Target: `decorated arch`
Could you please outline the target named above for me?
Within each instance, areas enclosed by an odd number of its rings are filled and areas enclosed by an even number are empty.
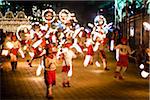
[[[18,12],[16,16],[15,17],[12,11],[9,11],[5,13],[5,15],[4,17],[0,11],[0,29],[3,29],[4,32],[14,32],[15,33],[16,32],[18,27],[21,25],[29,25],[30,23],[29,19],[27,17],[23,11]]]

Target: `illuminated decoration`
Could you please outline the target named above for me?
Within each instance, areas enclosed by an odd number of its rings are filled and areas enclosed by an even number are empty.
[[[67,23],[71,20],[75,21],[73,22],[78,22],[76,18],[74,13],[70,13],[67,9],[62,9],[59,13],[59,17],[60,21],[66,24]]]
[[[104,27],[106,24],[106,18],[105,17],[101,15],[97,15],[94,20],[94,25],[96,26],[100,26]]]
[[[126,0],[115,0],[115,7],[118,13],[118,15],[119,17],[118,16],[120,23],[122,20],[122,11],[126,4]],[[115,18],[117,16],[116,14]]]
[[[136,2],[136,8],[138,8],[142,6],[143,2],[143,0],[135,0]],[[149,1],[150,0],[148,0],[148,1]]]
[[[126,6],[128,2],[128,4],[133,4],[133,0],[115,0],[115,21],[119,20],[117,21],[121,22],[123,17],[125,17],[121,14],[123,14],[123,10]],[[135,0],[135,5],[137,9],[140,7],[142,7],[143,1],[144,0]],[[149,1],[150,0],[148,0],[148,1]],[[116,13],[117,12],[119,13]]]
[[[5,31],[10,32],[14,32],[15,33],[16,32],[18,27],[21,25],[29,25],[30,23],[29,19],[27,17],[24,12],[21,11],[17,13],[17,14],[15,17],[12,11],[9,11],[5,13],[5,17],[4,15],[3,17],[0,11],[0,29],[3,29],[4,32],[7,32]]]
[[[145,67],[144,64],[140,64],[139,68],[142,69],[141,75],[143,78],[147,78],[150,74],[150,73],[145,71],[144,68]]]
[[[21,11],[17,13],[16,18],[27,18],[27,17],[23,11]]]
[[[133,37],[134,35],[134,27],[130,27],[130,36]]]
[[[147,13],[150,14],[150,0],[147,0],[146,4],[148,5],[147,9]]]
[[[144,69],[144,64],[142,64],[138,67],[141,69]]]
[[[22,39],[24,38],[26,38],[21,36],[20,36],[19,32],[22,30],[26,29],[30,30],[32,26],[30,25],[21,25],[17,28],[16,35],[17,39],[20,41],[24,40]],[[25,34],[25,36],[26,36],[26,35]]]
[[[5,18],[14,18],[14,15],[12,11],[9,11],[5,13]]]
[[[109,29],[111,28],[113,23],[112,22],[108,24],[107,23],[106,18],[105,17],[101,15],[97,15],[94,19],[94,23],[96,30],[97,31],[102,33],[107,34]],[[93,34],[95,34],[94,31]],[[90,26],[92,26],[91,24]]]
[[[144,29],[148,31],[150,31],[150,24],[147,22],[143,22]]]
[[[32,11],[34,16],[36,17],[40,17],[41,13],[40,9],[37,9],[37,6],[33,6]]]
[[[43,21],[45,21],[47,23],[52,23],[55,19],[56,14],[55,13],[52,9],[45,9],[47,10],[43,11],[42,16]]]
[[[67,20],[68,22],[71,18],[71,15],[69,11],[66,9],[62,9],[59,13],[59,18],[61,22],[66,23],[67,23]]]
[[[2,0],[0,0],[0,5],[2,5]]]
[[[101,15],[97,15],[94,19],[94,25],[91,25],[91,23],[88,25],[93,26],[94,26],[92,31],[91,34],[93,35],[93,39],[95,42],[96,38],[99,38],[102,42],[105,37],[106,39],[106,34],[107,34],[109,29],[111,29],[113,23],[111,23],[107,24],[106,19],[105,17]]]
[[[149,73],[143,70],[141,73],[141,75],[143,78],[147,78],[149,75]]]

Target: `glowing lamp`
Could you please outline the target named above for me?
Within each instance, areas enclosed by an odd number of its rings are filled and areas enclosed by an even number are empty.
[[[150,24],[146,22],[143,22],[144,29],[150,31]]]
[[[149,75],[149,73],[143,70],[141,73],[141,75],[143,78],[147,78]]]
[[[138,67],[141,69],[144,69],[144,64],[142,64]]]
[[[130,36],[133,37],[134,35],[134,28],[132,26],[130,29]]]

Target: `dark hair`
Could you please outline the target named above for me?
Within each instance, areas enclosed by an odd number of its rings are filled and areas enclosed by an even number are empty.
[[[46,50],[46,56],[48,56],[49,52],[47,47]]]
[[[49,52],[49,49],[53,49],[51,47],[47,47],[46,50],[46,56],[48,56],[48,55],[53,53]]]

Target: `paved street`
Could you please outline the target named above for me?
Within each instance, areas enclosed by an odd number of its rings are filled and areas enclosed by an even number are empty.
[[[57,82],[55,87],[54,88],[54,100],[149,100],[149,80],[147,79],[142,79],[140,76],[139,72],[138,67],[136,67],[134,62],[130,63],[129,67],[126,73],[125,74],[125,80],[117,80],[113,78],[113,74],[115,69],[115,60],[112,55],[113,54],[108,53],[108,66],[110,67],[110,71],[103,71],[101,66],[100,68],[96,67],[95,64],[91,65],[86,68],[84,68],[82,63],[83,61],[84,60],[79,57],[73,61],[73,76],[71,80],[71,87],[69,88],[63,88],[61,85],[61,67],[57,67]],[[16,72],[12,72],[10,64],[7,59],[3,64],[3,72],[1,72],[1,100],[47,100],[46,95],[46,87],[44,82],[43,73],[43,71],[40,77],[35,76],[35,72],[37,68],[39,61],[38,59],[33,62],[33,66],[32,68],[27,65],[26,59],[19,59],[19,60]]]

